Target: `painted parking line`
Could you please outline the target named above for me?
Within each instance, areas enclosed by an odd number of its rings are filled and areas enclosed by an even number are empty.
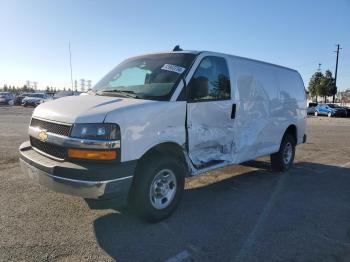
[[[202,255],[206,255],[194,245],[190,243],[187,246],[187,247],[191,252],[192,250],[192,254],[195,253],[193,254]],[[161,226],[171,234],[176,237],[178,237],[178,235],[175,231],[171,229],[167,223],[163,221],[163,222],[160,223]]]
[[[350,162],[348,162],[339,166],[340,168],[344,168],[348,166],[350,166]]]
[[[165,262],[178,262],[183,261],[191,256],[191,255],[187,250],[183,250],[183,251],[177,254],[177,255],[166,260]]]
[[[267,221],[274,204],[275,204],[282,189],[286,183],[289,174],[286,172],[287,173],[282,176],[281,175],[277,184],[271,194],[269,199],[263,209],[254,227],[246,239],[239,251],[234,260],[236,262],[242,262],[247,261],[250,253],[254,247],[258,236],[260,233],[263,226]]]
[[[330,171],[331,168],[337,168],[341,169],[350,166],[350,162],[345,162],[347,163],[336,165],[331,165],[328,167],[324,167],[322,170],[314,169],[311,168],[303,165],[303,164],[296,165],[292,168],[298,169],[301,169],[318,174],[322,174],[327,172]]]

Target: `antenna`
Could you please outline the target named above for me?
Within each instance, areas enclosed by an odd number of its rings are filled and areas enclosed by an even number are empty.
[[[183,51],[183,49],[181,49],[179,45],[176,45],[173,50],[174,51]]]
[[[70,62],[70,67],[71,81],[71,87],[73,91],[73,81],[72,68],[72,64],[71,53],[71,49],[70,40],[69,42],[69,48]]]

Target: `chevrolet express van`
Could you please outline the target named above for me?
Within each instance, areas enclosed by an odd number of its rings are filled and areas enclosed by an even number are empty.
[[[117,66],[96,84],[89,95],[66,97],[39,105],[33,112],[29,128],[29,140],[19,147],[22,170],[39,183],[55,191],[92,199],[109,198],[128,201],[141,217],[149,221],[159,221],[169,216],[177,206],[183,194],[185,177],[196,175],[228,165],[237,164],[270,154],[273,168],[278,171],[286,171],[292,166],[296,145],[305,142],[306,100],[303,82],[298,72],[285,67],[236,56],[212,52],[186,51],[173,51],[139,56],[128,59]]]

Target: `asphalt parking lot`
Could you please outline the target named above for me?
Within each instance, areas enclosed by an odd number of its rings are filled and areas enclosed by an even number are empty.
[[[127,208],[115,209],[112,202],[100,203],[89,203],[82,199],[51,192],[26,179],[19,168],[17,151],[19,144],[27,139],[26,133],[32,109],[19,107],[0,107],[0,261],[196,261],[350,261],[350,118],[338,118],[314,117],[308,118],[308,142],[297,148],[295,168],[284,174],[271,172],[268,157],[209,173],[205,175],[188,179],[183,200],[176,212],[167,220],[157,224],[148,224],[134,217]]]

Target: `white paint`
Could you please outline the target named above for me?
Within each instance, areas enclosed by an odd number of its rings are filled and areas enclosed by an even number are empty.
[[[189,152],[186,156],[192,174],[202,173],[191,164],[199,165],[214,160],[223,160],[219,167],[227,165],[236,164],[278,151],[279,146],[286,128],[293,123],[297,128],[297,144],[301,143],[305,133],[306,113],[306,100],[303,83],[297,71],[266,63],[244,58],[212,52],[202,52],[196,58],[186,77],[186,83],[189,83],[200,61],[207,56],[214,56],[223,57],[228,64],[231,84],[231,99],[223,101],[203,102],[188,103],[184,101],[177,101],[177,96],[181,93],[184,83],[180,81],[170,101],[160,101],[88,95],[67,97],[40,105],[35,109],[33,116],[68,123],[117,123],[121,129],[121,161],[127,161],[141,158],[151,148],[161,143],[172,142],[184,148],[186,141],[185,119],[187,110],[189,146]],[[232,104],[236,104],[236,119],[231,119]]]
[[[189,252],[186,250],[185,250],[181,252],[177,254],[177,255],[166,260],[165,262],[179,262],[184,260],[190,257],[191,256]]]
[[[107,114],[115,110],[128,108],[142,104],[152,103],[154,101],[134,99],[115,97],[89,95],[84,96],[68,96],[48,102],[38,106],[33,112],[33,116],[56,121],[68,123],[99,123],[103,122]]]

